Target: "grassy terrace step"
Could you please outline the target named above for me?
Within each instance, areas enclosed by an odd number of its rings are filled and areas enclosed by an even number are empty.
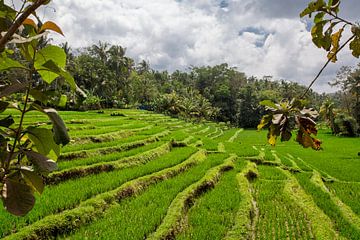
[[[124,129],[114,132],[103,134],[97,135],[96,137],[89,135],[83,138],[77,140],[72,137],[72,143],[64,147],[62,152],[64,153],[72,151],[85,150],[84,148],[89,149],[93,148],[97,148],[116,145],[116,143],[109,143],[109,141],[115,141],[119,142],[121,140],[124,142],[128,142],[132,140],[130,139],[135,137],[133,136],[136,132],[136,138],[143,135],[153,135],[158,134],[166,130],[163,128],[150,126],[131,129]],[[122,139],[127,137],[132,137],[129,139]]]
[[[69,134],[74,138],[80,138],[85,137],[90,135],[109,134],[116,132],[117,132],[122,129],[127,129],[139,127],[144,127],[147,125],[142,123],[140,124],[130,124],[117,126],[101,127],[93,129],[85,130],[74,131],[70,131]]]
[[[180,163],[186,159],[196,151],[194,148],[187,147],[189,148],[174,148],[171,152],[151,161],[141,165],[117,171],[101,173],[97,175],[92,175],[78,179],[64,182],[54,186],[47,187],[41,197],[37,199],[35,207],[29,214],[22,218],[12,216],[3,209],[0,212],[0,230],[1,236],[7,234],[11,231],[20,229],[23,226],[29,223],[32,223],[50,214],[59,212],[66,209],[70,209],[77,206],[81,202],[97,194],[111,190],[126,182],[126,181],[170,167]]]
[[[341,212],[343,217],[356,228],[357,228],[360,233],[360,220],[359,216],[354,213],[351,208],[342,202],[336,195],[329,191],[323,181],[322,177],[318,172],[314,171],[312,176],[310,180],[324,192],[328,194],[333,203],[335,203]]]
[[[176,236],[176,239],[196,239],[200,240],[205,239],[223,239],[228,230],[232,227],[235,217],[240,205],[245,199],[242,192],[238,190],[238,183],[236,176],[241,169],[246,165],[246,161],[242,160],[235,161],[235,169],[229,171],[223,174],[215,188],[205,193],[195,204],[189,211],[187,223],[188,226],[185,231]],[[249,215],[250,208],[247,213]]]
[[[301,208],[303,212],[305,212],[307,217],[311,222],[312,233],[316,239],[338,239],[338,235],[334,228],[333,224],[329,217],[317,206],[314,200],[301,186],[297,179],[291,174],[287,170],[282,172],[289,178],[285,185],[284,192],[293,202]],[[296,174],[296,176],[302,175],[303,173],[299,174]]]
[[[228,140],[228,142],[234,142],[238,137],[241,132],[245,130],[244,129],[240,129],[238,130],[234,133],[235,134],[231,136]]]
[[[178,194],[169,207],[167,214],[164,219],[162,223],[152,235],[147,238],[150,240],[165,239],[174,238],[177,233],[181,232],[184,227],[185,223],[185,219],[188,211],[198,197],[202,194],[209,189],[213,188],[217,183],[224,172],[234,168],[234,162],[237,157],[235,156],[231,156],[224,161],[224,163],[209,170],[205,175],[205,176],[195,183],[186,188],[185,190]]]
[[[59,160],[61,161],[74,159],[77,158],[82,158],[99,155],[102,154],[107,154],[115,152],[123,151],[131,149],[151,143],[157,141],[161,138],[171,133],[168,131],[164,131],[162,132],[154,135],[150,137],[146,136],[134,136],[134,138],[130,138],[126,141],[130,141],[134,139],[141,139],[131,142],[125,143],[119,146],[117,146],[98,148],[90,151],[88,150],[84,150],[73,152],[66,153],[60,156]],[[115,142],[97,144],[93,144],[89,147],[97,147],[95,146],[118,144],[118,141],[113,141]],[[119,140],[120,142],[124,140]],[[86,148],[85,145],[84,148]]]
[[[121,201],[129,197],[139,194],[152,185],[174,177],[183,172],[187,171],[202,162],[206,159],[206,151],[200,150],[184,161],[174,166],[153,173],[149,175],[143,176],[125,183],[115,189],[97,196],[88,200],[81,202],[78,207],[70,210],[66,210],[60,213],[48,216],[28,226],[22,228],[16,233],[8,236],[4,239],[42,239],[53,238],[58,235],[68,233],[78,228],[82,225],[87,224],[92,221],[103,216],[104,212],[116,202]],[[216,160],[215,162],[210,162],[210,164],[216,164]]]
[[[119,138],[109,142],[108,141],[104,142],[100,142],[94,143],[96,142],[86,143],[81,142],[79,143],[65,146],[62,150],[62,155],[59,160],[66,160],[71,159],[71,156],[77,156],[75,155],[81,156],[85,154],[81,153],[82,152],[89,152],[89,155],[91,155],[91,151],[99,151],[109,149],[111,149],[111,147],[117,147],[120,145],[138,141],[148,138],[148,136],[140,135],[132,135],[134,136],[129,136],[125,139]]]
[[[353,212],[355,212],[359,217],[360,215],[360,183],[342,182],[334,181],[336,182],[325,182],[326,186],[330,191],[333,194],[340,198],[342,202],[343,202],[351,208]]]
[[[71,179],[79,178],[93,174],[97,174],[103,172],[108,172],[121,169],[130,167],[145,163],[154,159],[170,151],[172,147],[172,143],[165,143],[157,148],[131,156],[114,161],[108,162],[99,162],[91,165],[72,168],[53,173],[46,177],[45,182],[48,184],[55,184]]]
[[[116,152],[104,155],[97,155],[86,158],[72,159],[74,160],[68,161],[58,161],[58,171],[60,171],[71,168],[95,164],[101,162],[106,163],[104,162],[116,161],[121,159],[127,157],[133,156],[138,154],[155,148],[158,147],[163,144],[167,142],[165,141],[160,141],[156,142],[150,143],[149,144],[128,150],[126,151]]]
[[[295,175],[298,181],[307,194],[310,195],[317,206],[319,208],[332,220],[328,221],[332,223],[335,230],[341,236],[339,237],[344,237],[348,239],[360,239],[360,232],[358,228],[357,228],[343,216],[343,214],[339,208],[331,199],[328,193],[325,192],[319,187],[311,181],[312,173],[300,173]],[[330,239],[335,239],[333,238],[327,238]],[[324,221],[321,222],[324,224]]]
[[[308,218],[306,213],[297,205],[291,200],[289,196],[283,193],[286,181],[265,181],[260,178],[254,182],[253,186],[255,190],[255,197],[259,213],[257,217],[254,235],[254,239],[312,239],[313,235],[311,227],[311,222]]]
[[[210,155],[198,164],[187,171],[172,178],[152,186],[144,193],[136,197],[124,201],[110,209],[105,215],[103,219],[82,228],[74,235],[67,237],[70,239],[81,239],[85,238],[92,239],[124,239],[128,240],[135,239],[145,239],[157,226],[161,224],[162,219],[166,216],[167,211],[171,203],[178,193],[182,191],[190,185],[202,178],[208,169],[222,163],[226,155],[223,154],[219,155]],[[122,226],[120,229],[118,226]]]
[[[258,175],[257,165],[251,162],[247,162],[246,166],[241,172],[236,175],[236,178],[238,186],[238,191],[241,196],[241,200],[232,228],[229,230],[224,238],[226,240],[230,240],[249,239],[252,225],[252,221],[251,217],[255,214],[252,214],[252,206],[253,198],[249,181],[253,178]]]
[[[95,143],[102,142],[106,142],[115,140],[121,138],[125,138],[130,136],[137,132],[139,132],[150,129],[152,128],[152,124],[148,126],[135,128],[125,129],[116,132],[101,134],[94,136],[89,135],[84,137],[75,139],[75,144],[73,144],[73,145],[81,143],[82,144],[94,142]]]

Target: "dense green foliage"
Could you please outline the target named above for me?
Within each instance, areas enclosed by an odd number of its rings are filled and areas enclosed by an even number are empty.
[[[72,73],[77,84],[88,93],[86,99],[79,95],[68,104],[67,109],[98,109],[102,107],[119,107],[123,108],[136,107],[143,109],[152,110],[188,119],[200,120],[205,119],[231,123],[236,126],[252,128],[256,127],[265,109],[258,104],[261,100],[269,99],[275,101],[292,98],[307,89],[297,84],[285,80],[275,81],[266,77],[259,79],[252,77],[248,77],[243,73],[225,63],[215,66],[194,67],[187,71],[175,71],[171,73],[154,70],[150,68],[149,63],[143,61],[137,64],[129,57],[125,55],[125,48],[100,42],[85,49],[76,50],[76,56],[67,48],[68,55],[71,60],[68,64],[68,69]],[[324,97],[312,91],[307,98],[314,106],[319,106]]]

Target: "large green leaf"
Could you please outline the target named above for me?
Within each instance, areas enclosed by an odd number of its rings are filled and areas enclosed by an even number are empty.
[[[53,80],[59,76],[59,74],[52,71],[43,66],[45,63],[51,60],[58,68],[65,68],[66,62],[66,54],[63,49],[57,46],[49,45],[47,46],[36,53],[34,65],[36,70],[37,70],[45,82],[49,83],[50,84]]]
[[[326,2],[325,4],[324,0],[314,0],[316,1],[311,1],[308,5],[308,7],[303,10],[300,14],[300,16],[301,18],[307,15],[311,15],[311,13],[321,10],[322,8],[326,6]]]
[[[22,64],[17,61],[7,57],[6,53],[4,51],[0,56],[0,71],[8,70],[14,68],[21,68],[26,69],[26,67],[22,65]]]
[[[42,65],[43,67],[56,74],[59,76],[63,77],[65,80],[71,87],[74,91],[76,88],[76,84],[74,78],[66,71],[62,68],[57,65],[53,60],[50,60],[48,61]]]
[[[34,143],[36,148],[38,152],[56,161],[60,154],[60,146],[56,144],[54,140],[52,131],[48,129],[42,128],[28,127],[27,130],[29,139]]]
[[[28,185],[30,186],[36,191],[41,194],[43,191],[45,186],[44,183],[43,178],[33,170],[27,167],[21,167],[21,169],[20,171]]]
[[[6,210],[12,214],[19,216],[23,216],[29,212],[33,207],[35,203],[35,198],[31,187],[16,180],[6,178],[5,183],[2,190],[2,196],[3,204]]]
[[[359,58],[360,56],[360,37],[356,37],[350,44],[350,49],[352,50],[352,54],[354,57]]]
[[[54,137],[55,143],[65,145],[70,142],[70,138],[68,134],[67,129],[64,122],[61,118],[56,110],[51,108],[47,108],[49,109],[44,109],[44,111],[48,116],[52,122],[53,123],[53,127]]]
[[[264,100],[259,103],[259,104],[266,107],[272,109],[270,108],[274,109],[278,109],[278,108],[275,103],[270,100]]]

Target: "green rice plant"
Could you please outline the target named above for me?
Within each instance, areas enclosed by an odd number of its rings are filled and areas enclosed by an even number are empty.
[[[345,219],[342,213],[339,208],[331,199],[330,195],[325,192],[320,188],[310,181],[312,174],[310,173],[301,173],[295,175],[300,184],[307,194],[312,196],[313,199],[316,204],[332,221],[336,230],[340,235],[349,239],[360,239],[360,230],[352,225],[349,221]]]
[[[218,142],[215,140],[211,139],[207,137],[201,137],[201,139],[203,143],[203,147],[208,150],[211,151],[218,151]]]
[[[221,164],[209,170],[200,180],[193,184],[189,186],[184,190],[177,195],[169,207],[167,214],[160,225],[155,232],[148,237],[149,240],[166,239],[176,235],[177,233],[181,232],[184,227],[185,223],[186,216],[189,209],[200,195],[206,191],[210,189],[215,187],[220,178],[225,172],[230,170],[234,168],[234,161],[238,158],[234,155],[228,158]]]
[[[333,203],[335,203],[341,212],[343,217],[356,228],[360,230],[360,220],[359,216],[354,213],[351,208],[342,202],[341,199],[331,192],[330,192],[324,183],[322,177],[318,172],[314,171],[312,176],[311,178],[311,182],[315,184],[317,186],[322,189],[322,191],[329,195]]]
[[[222,142],[218,142],[218,144],[217,151],[220,152],[226,152],[225,147],[225,146]]]
[[[270,181],[258,180],[253,184],[256,203],[256,207],[259,209],[254,233],[253,232],[255,239],[286,239],[290,238],[299,239],[308,239],[312,237],[310,222],[306,215],[299,206],[295,205],[286,194],[283,194],[283,190],[285,186],[285,181]]]
[[[115,146],[117,147],[121,144],[127,143],[140,140],[146,139],[148,136],[136,135],[134,136],[130,136],[124,139],[120,138],[113,141],[108,142],[90,143],[73,144],[74,145],[65,146],[62,150],[62,154],[66,156],[66,153],[73,153],[79,151],[92,150],[99,151],[99,149],[103,149]],[[92,151],[88,151],[89,153]]]
[[[228,240],[249,239],[251,235],[250,234],[254,227],[256,220],[255,218],[258,214],[255,209],[253,205],[254,201],[252,194],[252,190],[250,182],[251,181],[255,180],[258,175],[259,175],[256,164],[248,161],[247,160],[245,168],[241,172],[236,175],[236,179],[238,186],[238,191],[241,198],[240,204],[235,217],[233,226],[228,231],[223,239]]]
[[[222,141],[227,141],[230,137],[234,135],[234,133],[239,129],[235,128],[230,128],[232,129],[226,130],[221,129],[222,131],[222,135],[221,135],[217,137],[216,136],[216,140],[220,141],[224,142]]]
[[[88,150],[83,150],[79,151],[71,152],[61,155],[59,159],[62,160],[69,160],[77,158],[82,158],[99,155],[128,150],[131,149],[151,143],[157,141],[162,137],[167,135],[171,132],[165,131],[160,133],[159,133],[150,137],[145,135],[146,136],[136,136],[130,137],[126,140],[124,141],[122,140],[118,140],[123,143],[121,145],[117,144],[118,142],[116,141],[108,143],[108,142],[97,144],[90,144],[89,148],[90,147],[96,149]],[[105,147],[97,148],[95,147],[100,145],[107,146],[109,147]],[[114,143],[117,146],[113,146]],[[130,141],[131,142],[126,142],[126,141]]]
[[[134,128],[130,129],[122,130],[112,133],[101,134],[94,136],[88,136],[80,138],[75,139],[74,143],[70,145],[83,144],[94,142],[94,143],[99,142],[103,142],[112,141],[121,138],[125,138],[130,136],[137,132],[140,132],[151,128],[152,127],[150,124],[149,126],[143,127]]]
[[[290,179],[285,183],[284,194],[304,212],[311,223],[311,230],[309,233],[311,238],[322,239],[338,239],[339,237],[331,220],[316,204],[312,197],[313,196],[308,195],[304,189],[300,185],[296,177],[287,171],[282,170],[285,175]]]
[[[186,133],[182,130],[175,130],[177,131],[172,131],[171,134],[168,135],[163,138],[166,141],[172,141],[170,140],[180,141],[184,140],[187,136],[188,138],[188,133]]]
[[[286,154],[288,155],[284,157],[288,159],[289,159],[295,162],[298,167],[303,171],[312,171],[313,169],[300,158],[296,157],[296,158],[291,155],[292,154]]]
[[[153,127],[149,129],[142,131],[137,134],[142,135],[153,135],[157,134],[161,132],[163,132],[167,130],[166,127],[162,126],[156,126],[154,127]]]
[[[63,170],[80,166],[84,166],[93,164],[101,162],[109,162],[119,160],[123,158],[133,156],[147,151],[155,148],[165,143],[163,142],[165,141],[159,141],[135,148],[125,151],[116,152],[104,155],[95,155],[90,157],[74,159],[70,161],[62,161],[58,162],[58,169],[59,171]]]
[[[343,202],[351,208],[353,212],[360,216],[360,183],[354,182],[341,182],[336,181],[332,182],[325,182],[326,187],[330,190],[330,192],[340,198],[342,202]]]
[[[258,164],[259,178],[263,180],[286,180],[287,178],[287,176],[278,168],[273,166],[259,165]]]
[[[93,175],[74,180],[70,180],[66,182],[53,186],[48,187],[44,192],[41,198],[39,198],[33,210],[23,218],[17,218],[9,214],[2,209],[0,212],[0,219],[1,223],[0,228],[1,236],[5,236],[15,231],[21,231],[24,226],[35,222],[49,215],[58,213],[66,209],[70,209],[78,206],[82,206],[86,209],[87,205],[86,202],[80,203],[100,193],[104,193],[116,188],[130,180],[138,178],[152,173],[156,176],[162,174],[157,172],[165,169],[164,171],[173,171],[174,167],[178,169],[177,164],[181,164],[184,160],[189,158],[195,151],[195,148],[188,148],[176,148],[171,152],[155,160],[143,165],[136,167],[108,173],[102,173],[97,175]],[[27,236],[20,233],[19,236]],[[63,216],[66,217],[66,210]],[[115,191],[115,195],[120,191]],[[187,165],[185,163],[179,166]],[[56,215],[54,215],[55,220],[56,222]],[[201,156],[199,154],[195,156]],[[99,199],[103,199],[101,196]],[[90,199],[90,203],[93,201]],[[45,220],[45,226],[47,221]],[[77,212],[76,208],[74,211]]]
[[[52,173],[45,179],[48,184],[56,184],[68,180],[82,177],[103,172],[108,172],[121,169],[130,167],[145,163],[154,159],[170,151],[172,147],[172,143],[166,143],[156,148],[136,155],[110,162],[99,162],[91,165],[72,168]]]
[[[116,132],[120,130],[121,128],[120,126],[110,126],[105,128],[103,127],[94,129],[77,131],[69,132],[70,136],[73,138],[80,138],[85,137],[91,135],[107,134]],[[137,127],[136,126],[128,124],[126,125],[122,125],[123,129]],[[139,126],[144,127],[145,125],[146,124],[142,124],[137,126],[141,127]]]
[[[228,137],[228,142],[232,142],[237,141],[235,140],[239,137],[240,133],[245,129],[235,129],[237,130],[229,139]]]
[[[170,205],[177,194],[193,183],[197,181],[205,174],[208,169],[217,165],[221,164],[226,156],[225,154],[215,154],[209,156],[206,160],[191,168],[187,171],[175,177],[159,183],[150,187],[146,192],[138,196],[124,200],[107,211],[103,218],[89,225],[82,228],[73,235],[65,237],[69,239],[82,239],[86,238],[91,239],[95,238],[98,239],[125,239],[129,240],[134,239],[145,239],[155,228],[161,224],[162,220],[166,215]]]
[[[240,204],[244,200],[243,196],[239,190],[238,182],[236,178],[237,171],[241,170],[247,163],[243,161],[237,161],[235,165],[235,169],[225,173],[220,179],[219,183],[212,190],[205,193],[195,204],[189,211],[188,216],[188,228],[177,236],[176,239],[223,239],[228,230],[232,227]]]

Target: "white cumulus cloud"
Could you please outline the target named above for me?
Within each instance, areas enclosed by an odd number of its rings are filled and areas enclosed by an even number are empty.
[[[299,13],[307,4],[308,0],[297,0],[293,1],[283,0],[173,0],[124,0],[120,1],[112,0],[65,0],[55,1],[51,5],[56,11],[49,8],[44,9],[45,18],[56,21],[65,34],[66,38],[54,36],[55,42],[68,41],[73,48],[90,46],[100,40],[119,45],[127,48],[127,54],[139,61],[143,59],[149,61],[154,69],[172,71],[177,69],[186,70],[190,66],[214,65],[226,62],[249,75],[259,76],[272,75],[276,78],[299,82],[305,85],[309,84],[326,60],[326,54],[312,44],[307,22],[299,20]],[[341,65],[356,65],[356,60],[350,56],[349,50],[340,55],[339,63],[330,65],[313,88],[318,91],[332,91],[326,83],[332,80]],[[355,20],[360,7],[355,0],[343,1],[343,15]]]

